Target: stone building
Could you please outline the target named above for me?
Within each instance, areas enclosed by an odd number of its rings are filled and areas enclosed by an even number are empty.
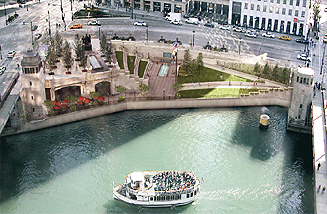
[[[25,53],[24,52],[23,58],[21,62],[22,70],[21,79],[22,85],[22,89],[20,93],[20,96],[23,103],[24,111],[32,113],[34,118],[42,118],[46,113],[46,109],[43,103],[45,99],[45,86],[44,88],[45,76],[43,66],[41,59],[37,52],[30,49]]]
[[[311,133],[312,125],[311,110],[313,91],[313,87],[314,69],[307,67],[298,67],[297,71],[293,75],[292,81],[293,83],[293,92],[291,104],[288,111],[288,119],[287,128],[290,130],[307,133]]]

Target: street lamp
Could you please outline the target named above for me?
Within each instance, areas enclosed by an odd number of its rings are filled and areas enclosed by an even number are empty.
[[[133,14],[134,4],[134,0],[132,0],[131,3],[131,19],[133,19]],[[118,9],[119,11],[119,7],[118,5]]]
[[[148,44],[148,26],[146,26],[146,41]]]
[[[70,0],[71,6],[72,20],[72,22],[74,18],[73,17],[73,8],[72,4],[73,0]]]
[[[100,41],[100,36],[101,26],[98,26],[99,34],[99,39]]]
[[[194,41],[195,31],[193,31],[192,37],[193,35],[192,42],[192,47],[194,47]]]
[[[241,46],[241,37],[239,37],[239,54],[240,56]]]

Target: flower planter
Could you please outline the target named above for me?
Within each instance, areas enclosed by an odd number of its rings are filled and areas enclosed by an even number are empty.
[[[71,74],[71,72],[64,72],[67,74]]]
[[[83,72],[87,72],[87,70],[85,69],[83,70],[81,71]]]

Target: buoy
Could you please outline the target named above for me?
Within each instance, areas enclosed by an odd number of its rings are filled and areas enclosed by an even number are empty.
[[[260,117],[260,126],[258,127],[262,128],[267,129],[269,125],[269,121],[270,117],[268,115],[264,114],[263,113]]]

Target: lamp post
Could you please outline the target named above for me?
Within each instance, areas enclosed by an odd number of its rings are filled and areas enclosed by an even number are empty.
[[[133,19],[133,14],[134,4],[134,0],[132,0],[131,3],[131,19]],[[118,5],[118,9],[119,11],[119,7]]]
[[[146,26],[146,41],[148,44],[148,26]]]
[[[240,56],[241,46],[241,36],[239,39],[239,54]]]
[[[32,38],[31,36],[32,44],[33,49],[34,48],[34,44],[33,31],[32,32],[33,28],[32,30],[33,25],[32,27],[32,21],[30,22],[31,28],[31,32]]]
[[[101,26],[98,26],[99,34],[99,39],[100,41],[101,28]]]
[[[5,18],[6,26],[8,24],[7,21],[7,16],[5,4],[6,4],[6,0],[4,2],[4,10]]]
[[[192,40],[192,47],[194,47],[194,41],[195,31],[193,31],[192,37],[193,35]]]

